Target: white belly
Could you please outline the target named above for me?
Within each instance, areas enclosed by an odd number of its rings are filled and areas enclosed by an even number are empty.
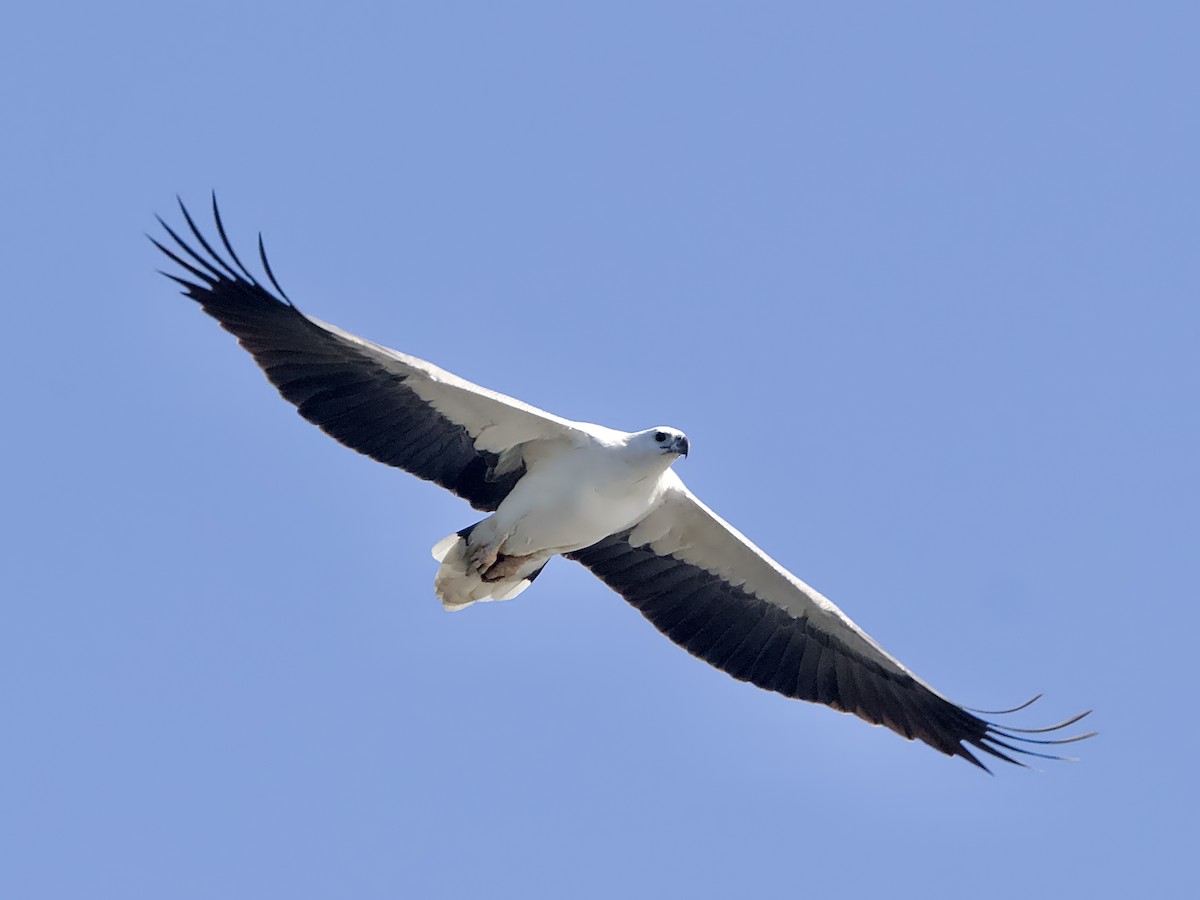
[[[661,472],[648,473],[640,478],[623,462],[598,449],[587,453],[566,453],[541,462],[527,473],[500,506],[493,518],[497,535],[504,535],[502,553],[518,556],[567,552],[589,546],[640,521],[659,500]]]

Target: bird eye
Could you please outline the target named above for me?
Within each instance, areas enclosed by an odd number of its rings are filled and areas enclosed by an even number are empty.
[[[662,443],[667,440],[668,435],[664,432],[660,431],[655,433],[654,438],[657,443]]]

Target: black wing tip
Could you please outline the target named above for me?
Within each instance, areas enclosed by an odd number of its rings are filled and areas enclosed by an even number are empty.
[[[980,719],[983,733],[977,736],[965,739],[965,743],[1008,762],[1028,768],[1027,764],[1009,755],[1011,753],[1059,762],[1079,762],[1077,757],[1044,752],[1020,746],[1010,742],[1042,746],[1056,746],[1075,743],[1095,737],[1099,732],[1093,731],[1062,737],[1030,737],[1026,735],[1045,735],[1054,733],[1077,723],[1091,714],[1094,710],[1088,709],[1052,725],[1033,728],[1020,728]],[[1024,710],[1044,696],[1039,693],[1028,701],[1010,709],[986,712],[965,707],[961,709],[993,716],[1007,715]],[[979,761],[971,757],[968,750],[967,756],[979,766]]]
[[[262,232],[258,233],[258,246],[260,259],[264,269],[271,283],[278,292],[281,298],[289,305],[294,307],[294,305],[276,278],[269,262],[265,249]]]
[[[1030,699],[1019,705],[1008,709],[998,710],[985,710],[968,707],[962,707],[965,711],[980,715],[1007,715],[1024,710],[1032,705],[1044,697],[1044,693],[1038,693]]]
[[[194,299],[203,301],[204,294],[211,294],[223,287],[236,286],[255,289],[283,305],[296,309],[295,305],[281,287],[270,266],[260,233],[258,241],[259,255],[268,278],[278,295],[273,294],[257,280],[241,261],[229,240],[221,215],[215,190],[211,194],[212,214],[219,238],[227,257],[218,252],[205,236],[181,196],[176,195],[176,200],[185,222],[200,249],[196,249],[168,224],[161,215],[155,214],[155,219],[178,248],[192,263],[186,260],[148,232],[146,236],[154,246],[175,263],[199,280],[201,284],[186,281],[166,272],[160,273],[187,287],[186,293]]]
[[[213,189],[211,209],[218,234],[225,249],[248,283],[256,287],[260,286],[257,281],[238,257],[227,235],[220,212],[215,191]]]
[[[960,744],[957,752],[950,752],[949,755],[958,756],[977,767],[987,774],[994,777],[995,773],[965,746]]]

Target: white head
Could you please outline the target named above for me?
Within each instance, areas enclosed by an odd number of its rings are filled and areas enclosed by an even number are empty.
[[[681,456],[687,456],[689,451],[689,442],[687,437],[681,430],[665,426],[659,426],[632,434],[627,444],[628,449],[639,456],[660,460],[668,467]]]

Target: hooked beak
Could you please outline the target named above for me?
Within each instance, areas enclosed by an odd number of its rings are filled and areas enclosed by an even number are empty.
[[[689,451],[689,442],[686,436],[681,435],[674,440],[671,447],[672,452],[678,453],[686,458]]]

